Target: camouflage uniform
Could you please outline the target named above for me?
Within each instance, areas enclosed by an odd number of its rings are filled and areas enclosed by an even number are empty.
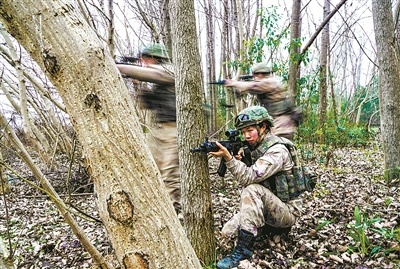
[[[146,67],[142,67],[132,66],[128,67],[131,72],[126,72],[129,77],[144,81],[151,82],[153,87],[142,89],[139,93],[139,98],[144,108],[148,109],[154,113],[156,124],[150,130],[148,145],[158,167],[160,171],[166,190],[170,197],[176,210],[179,211],[181,207],[181,190],[177,141],[176,110],[176,105],[175,82],[171,64],[168,62],[163,62],[159,64],[151,64]],[[158,58],[166,60],[168,57],[165,47],[159,44],[151,44],[142,51],[142,56]],[[149,69],[157,71],[157,75],[150,75]]]
[[[217,269],[228,269],[237,267],[240,261],[252,257],[255,239],[263,226],[282,228],[292,227],[299,215],[299,203],[290,200],[290,190],[289,183],[293,178],[292,169],[294,165],[291,154],[286,146],[282,142],[291,142],[286,139],[269,134],[267,129],[273,127],[274,123],[273,119],[265,108],[261,106],[252,106],[241,111],[235,118],[235,127],[240,130],[245,130],[246,127],[254,126],[258,133],[258,139],[255,144],[248,145],[250,152],[251,166],[248,166],[243,162],[235,158],[228,160],[229,156],[224,148],[220,149],[221,155],[215,155],[224,157],[227,168],[243,187],[240,199],[240,211],[223,227],[222,235],[226,237],[238,236],[236,245],[231,254],[217,262]],[[247,129],[247,132],[254,132],[254,129]]]
[[[291,115],[294,109],[294,105],[288,96],[286,90],[277,78],[272,76],[272,69],[263,63],[260,63],[255,65],[252,69],[252,74],[260,73],[265,74],[263,78],[259,80],[247,81],[231,81],[224,85],[234,87],[236,92],[243,94],[248,93],[256,95],[260,105],[265,107],[270,115],[274,118],[274,126],[271,131],[275,135],[284,137],[293,140],[294,133],[296,132],[296,124],[292,119]]]
[[[158,83],[153,85],[152,91],[148,92],[143,91],[140,96],[146,108],[152,110],[155,115],[157,125],[151,129],[152,140],[149,146],[152,154],[160,171],[166,190],[170,197],[176,210],[180,210],[181,206],[181,190],[179,164],[177,142],[176,109],[176,97],[174,84]],[[150,68],[158,69],[166,73],[172,77],[172,73],[168,67],[160,65],[152,65]]]
[[[286,97],[287,93],[282,84],[274,77],[269,77],[261,80],[256,84],[255,89],[259,88],[263,93],[256,95],[261,105],[265,107],[268,111],[270,115],[274,118],[274,127],[272,131],[275,135],[285,137],[293,141],[293,136],[296,131],[296,126],[291,118],[291,114],[293,107],[291,100]]]
[[[247,167],[244,163],[234,158],[230,161],[226,163],[227,167],[232,174],[244,187],[241,193],[240,212],[224,225],[222,232],[223,236],[234,236],[239,229],[243,229],[251,232],[256,236],[259,228],[267,224],[274,227],[290,227],[294,224],[299,213],[290,203],[285,203],[279,198],[268,188],[262,185],[265,180],[277,173],[282,171],[290,173],[293,165],[289,152],[285,146],[281,144],[276,144],[267,150],[264,155],[257,160],[251,167]],[[271,139],[270,136],[264,139]]]

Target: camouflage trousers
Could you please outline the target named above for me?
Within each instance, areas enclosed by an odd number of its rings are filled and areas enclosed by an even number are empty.
[[[259,184],[250,184],[242,190],[240,202],[240,211],[233,216],[224,226],[222,230],[222,237],[231,238],[236,236],[239,229],[243,229],[252,233],[257,237],[258,230],[266,224],[278,228],[284,228],[291,227],[295,222],[298,216],[300,216],[301,206],[297,203],[296,207],[290,203],[284,203],[274,194],[267,188]]]
[[[149,140],[149,147],[156,163],[160,171],[166,190],[170,197],[176,210],[181,209],[181,188],[179,168],[179,164],[177,142],[177,131],[175,121],[170,123],[164,123],[160,124],[156,127],[151,129],[151,136]]]

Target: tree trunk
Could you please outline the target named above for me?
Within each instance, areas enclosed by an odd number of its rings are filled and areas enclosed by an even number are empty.
[[[169,0],[165,0],[160,2],[161,5],[160,10],[162,10],[162,18],[161,22],[162,26],[162,35],[164,43],[170,53],[172,52],[172,47],[171,28],[171,22],[168,8],[169,6]],[[170,55],[172,61],[172,55]]]
[[[117,257],[123,268],[202,268],[181,226],[162,182],[160,175],[148,149],[132,100],[108,50],[100,42],[96,34],[89,26],[72,1],[20,0],[7,0],[0,5],[0,18],[8,30],[19,42],[45,71],[66,104],[66,107],[88,160],[98,201],[99,213],[106,227]]]
[[[327,66],[328,62],[329,42],[329,23],[327,23],[324,28],[321,35],[321,43],[320,66],[320,71],[319,78],[320,76],[319,95],[319,125],[322,129],[324,134],[327,117]],[[324,7],[323,18],[326,18],[330,12],[330,1],[326,0],[324,2]]]
[[[339,123],[338,118],[338,113],[337,113],[339,109],[337,107],[336,97],[334,85],[335,85],[333,81],[333,76],[329,76],[329,86],[331,95],[332,105],[332,109],[333,113],[334,121],[337,127]],[[329,68],[328,72],[331,73]]]
[[[385,177],[390,184],[395,178],[400,179],[400,105],[400,93],[398,89],[400,82],[400,68],[399,57],[396,46],[394,29],[395,30],[391,9],[391,0],[372,0],[372,9],[373,15],[375,36],[377,49],[377,56],[379,64],[379,79],[380,99],[381,123],[381,131],[383,143],[383,148],[385,163]]]
[[[114,45],[115,29],[114,10],[114,1],[112,0],[108,0],[108,13],[109,23],[107,27],[108,34],[107,38],[107,42],[111,56],[115,59],[115,43]]]
[[[348,0],[341,0],[336,6],[333,11],[329,13],[329,14],[320,25],[316,30],[314,34],[312,35],[308,41],[304,46],[302,49],[300,54],[302,55],[306,54],[305,53],[313,43],[319,34],[324,28],[327,23],[329,23],[329,21],[339,10],[346,2]],[[301,58],[299,63],[300,64],[301,62]]]
[[[205,75],[207,81],[216,81],[215,70],[215,37],[213,15],[213,10],[215,10],[215,5],[214,7],[213,1],[208,0],[204,2],[204,9],[206,17],[206,42],[207,46],[206,55],[206,77]],[[217,103],[217,88],[220,87],[213,84],[208,84],[210,101],[211,107],[211,117],[209,123],[209,128],[210,133],[215,133],[217,126],[217,111],[216,107]]]
[[[300,76],[300,50],[301,42],[300,44],[301,36],[301,20],[300,16],[301,12],[301,0],[293,0],[292,8],[291,21],[290,49],[289,53],[290,53],[288,84],[288,88],[290,96],[292,97],[294,102],[296,100],[297,88],[297,81]]]
[[[244,53],[243,55],[244,49],[244,32],[243,9],[243,4],[242,0],[236,0],[235,2],[235,6],[236,10],[235,14],[237,14],[236,20],[237,24],[237,45],[238,61],[243,63],[244,59]],[[244,96],[236,96],[236,104],[234,114],[236,114],[240,111],[246,107],[245,96],[248,96],[246,95]],[[244,73],[241,67],[240,66],[236,72],[235,77],[237,77]]]
[[[14,269],[13,261],[11,259],[9,251],[7,250],[7,246],[3,240],[1,236],[0,239],[0,268],[3,269]]]
[[[232,38],[231,39],[232,33],[230,23],[232,20],[230,16],[229,17],[230,11],[229,13],[230,7],[230,0],[222,0],[223,10],[223,20],[222,25],[223,33],[221,39],[221,45],[222,63],[225,63],[222,67],[222,73],[224,78],[231,78],[232,76],[229,71],[230,71],[228,63],[230,59],[231,44]],[[230,122],[233,117],[234,113],[235,98],[232,89],[224,87],[225,95],[225,104],[227,105],[225,108],[226,113],[225,118],[226,123]]]
[[[0,195],[4,195],[10,193],[10,185],[6,174],[5,173],[5,169],[4,165],[0,165]],[[0,152],[0,160],[3,164],[3,155],[1,151]],[[4,143],[4,139],[5,138],[1,139],[1,142]],[[1,236],[0,239],[1,241]],[[1,257],[1,252],[0,255]]]
[[[191,153],[190,149],[198,146],[204,138],[206,131],[205,120],[203,112],[202,88],[199,48],[197,42],[197,38],[194,5],[194,1],[190,0],[170,1],[170,9],[172,37],[174,41],[173,54],[175,69],[175,79],[177,102],[177,117],[178,143],[182,189],[182,209],[184,217],[184,227],[198,258],[205,264],[210,264],[215,258],[214,254],[216,243],[214,235],[214,224],[212,212],[211,183],[209,176],[208,163],[205,155]]]

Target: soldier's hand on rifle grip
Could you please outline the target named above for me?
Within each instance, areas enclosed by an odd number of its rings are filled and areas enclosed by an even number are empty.
[[[232,156],[226,147],[225,147],[217,141],[215,142],[219,149],[219,150],[215,152],[210,152],[208,153],[215,157],[220,157],[224,158],[225,161],[229,161],[233,158]]]
[[[237,154],[233,156],[238,160],[241,160],[243,158],[244,154],[244,152],[243,148],[240,148]]]

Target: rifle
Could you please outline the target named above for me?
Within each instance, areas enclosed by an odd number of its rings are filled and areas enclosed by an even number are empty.
[[[225,134],[228,138],[228,140],[222,140],[218,142],[230,151],[232,155],[237,155],[240,148],[241,148],[247,145],[246,142],[242,141],[239,136],[239,130],[226,130]],[[207,136],[204,141],[199,147],[191,149],[191,153],[199,152],[203,153],[216,152],[220,149],[215,142],[209,142]],[[224,158],[221,159],[217,172],[218,176],[224,177],[227,169]],[[249,155],[245,154],[246,156],[240,160],[250,167],[251,163],[247,157]]]
[[[115,62],[117,64],[133,65],[140,66],[140,58],[132,56],[119,56],[117,61],[116,59]]]
[[[247,75],[243,75],[239,76],[239,79],[242,80],[246,81],[253,80],[253,75],[249,74],[245,74]]]
[[[253,79],[253,75],[247,74],[245,75],[243,75],[239,76],[239,80],[246,81],[252,81]],[[214,81],[207,83],[209,84],[220,85],[224,85],[226,82],[226,80],[217,80],[219,81]]]
[[[223,85],[226,83],[226,80],[218,80],[220,81],[209,82],[208,84]]]

